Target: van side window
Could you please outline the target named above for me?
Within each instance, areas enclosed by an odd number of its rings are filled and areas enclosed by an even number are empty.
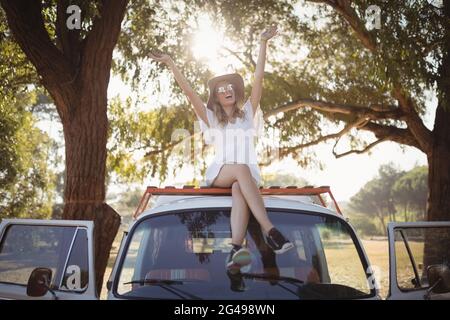
[[[52,226],[24,225],[17,224],[9,226],[6,230],[0,244],[0,282],[21,285],[27,285],[28,280],[31,273],[36,267],[44,267],[52,270],[52,278],[51,285],[54,286],[61,274],[77,227]]]

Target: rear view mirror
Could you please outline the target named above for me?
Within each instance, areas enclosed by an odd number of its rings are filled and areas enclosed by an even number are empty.
[[[52,270],[47,268],[35,268],[32,272],[29,278],[27,286],[27,295],[33,297],[41,297],[45,295],[49,290],[52,274]]]
[[[450,268],[446,265],[440,264],[438,265],[432,265],[428,266],[427,271],[427,275],[431,292],[439,294],[444,293],[450,292]]]

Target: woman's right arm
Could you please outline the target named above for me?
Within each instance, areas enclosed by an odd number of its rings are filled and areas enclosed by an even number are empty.
[[[171,70],[177,82],[190,102],[193,106],[196,113],[209,127],[208,119],[206,113],[206,109],[202,100],[191,87],[186,79],[177,67],[174,62],[169,55],[165,54],[152,53],[148,55],[153,59],[157,61],[162,62],[168,66]]]

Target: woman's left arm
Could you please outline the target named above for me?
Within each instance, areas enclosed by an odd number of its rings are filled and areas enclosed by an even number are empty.
[[[264,73],[266,56],[267,42],[273,37],[277,34],[277,26],[272,26],[267,29],[261,34],[260,39],[260,48],[254,76],[253,84],[251,92],[250,100],[253,110],[253,115],[254,115],[259,104],[262,94],[262,88]]]

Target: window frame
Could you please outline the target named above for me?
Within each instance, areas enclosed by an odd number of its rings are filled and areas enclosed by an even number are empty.
[[[427,290],[431,287],[428,282],[424,283],[421,278],[418,269],[416,261],[409,245],[409,240],[407,234],[404,233],[405,229],[420,229],[424,230],[426,229],[445,228],[450,229],[449,225],[448,227],[442,226],[426,227],[422,227],[398,227],[394,228],[394,236],[393,241],[395,253],[395,273],[396,275],[395,280],[397,287],[401,292],[405,293],[421,291]],[[420,287],[412,288],[404,288],[399,285],[398,270],[397,255],[397,251],[395,247],[396,242],[400,242],[404,248],[408,256],[409,261],[409,265],[412,269],[414,274],[414,278],[418,283]],[[395,241],[395,232],[399,232],[401,240]]]
[[[424,222],[392,222],[388,224],[388,235],[389,257],[389,290],[387,299],[418,299],[423,300],[423,292],[425,292],[430,288],[428,287],[405,289],[400,288],[398,283],[397,266],[397,256],[395,246],[395,232],[400,229],[417,229],[440,228],[450,228],[450,221],[428,221]]]

